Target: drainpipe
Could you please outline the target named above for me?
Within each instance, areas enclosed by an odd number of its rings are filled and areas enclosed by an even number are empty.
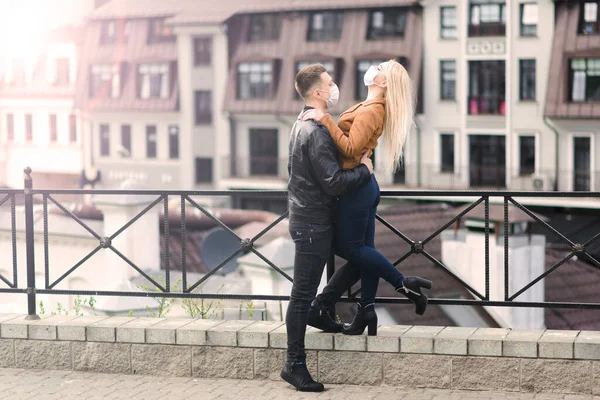
[[[422,183],[422,165],[421,159],[422,155],[421,152],[421,129],[418,122],[421,119],[418,117],[416,118],[415,119],[415,126],[417,137],[417,187],[420,188]]]
[[[546,126],[554,132],[555,136],[555,178],[553,191],[558,191],[559,173],[559,134],[555,127],[551,125],[548,121],[546,116],[544,116],[543,121]]]

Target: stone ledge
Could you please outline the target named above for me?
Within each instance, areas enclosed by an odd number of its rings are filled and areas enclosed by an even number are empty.
[[[363,335],[352,337],[323,333],[313,328],[307,328],[306,344],[309,368],[313,374],[325,383],[357,384],[423,388],[451,388],[529,392],[556,392],[568,394],[600,394],[600,332],[521,330],[502,329],[406,326],[382,326],[377,337]],[[279,372],[284,359],[287,339],[285,325],[280,322],[228,321],[107,317],[75,317],[55,316],[36,321],[26,321],[22,315],[0,314],[0,369],[13,367],[88,371],[114,373],[215,378],[279,380]]]

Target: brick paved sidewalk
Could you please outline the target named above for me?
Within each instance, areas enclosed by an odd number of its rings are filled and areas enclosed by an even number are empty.
[[[446,390],[418,389],[405,390],[392,387],[367,387],[343,385],[327,385],[327,391],[319,394],[311,393],[300,393],[293,390],[287,384],[280,382],[252,380],[226,380],[139,376],[133,375],[118,375],[62,371],[51,371],[8,369],[0,369],[0,399],[21,400],[40,400],[151,399],[171,399],[175,400],[192,399],[204,400],[277,399],[293,400],[301,399],[361,400],[365,399],[434,400],[476,399],[481,400],[528,399],[543,400],[600,400],[600,396],[536,394],[453,391]]]

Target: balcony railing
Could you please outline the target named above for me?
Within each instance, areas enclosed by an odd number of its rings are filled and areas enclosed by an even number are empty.
[[[5,207],[2,216],[10,231],[10,267],[0,274],[0,292],[27,295],[29,318],[37,318],[36,298],[37,294],[60,295],[151,297],[156,298],[191,298],[288,301],[290,296],[207,293],[194,291],[240,254],[253,253],[261,259],[274,271],[292,282],[292,278],[259,251],[254,243],[289,215],[286,211],[253,237],[240,236],[206,208],[191,198],[198,196],[228,196],[241,191],[173,191],[149,190],[34,190],[30,170],[26,169],[25,190],[0,190],[0,207]],[[561,198],[599,198],[600,192],[442,191],[384,191],[381,196],[444,196],[473,198],[473,203],[454,216],[440,222],[439,229],[418,238],[410,238],[379,215],[377,220],[398,237],[399,242],[408,244],[408,252],[393,263],[397,265],[410,256],[424,257],[472,294],[472,298],[431,298],[428,303],[444,305],[556,308],[600,309],[600,303],[534,301],[523,301],[521,295],[574,257],[587,260],[596,268],[600,268],[600,264],[586,249],[600,238],[600,232],[579,243],[570,240],[515,199],[532,197]],[[524,280],[517,288],[509,287],[509,204],[513,211],[518,209],[561,240],[565,247],[564,257],[538,276]],[[479,205],[484,207],[482,231],[485,235],[485,254],[480,266],[484,284],[478,289],[470,285],[433,254],[429,248],[432,241]],[[222,262],[193,284],[188,283],[186,249],[188,207],[214,222],[240,244]],[[146,196],[153,201],[114,233],[98,233],[54,197],[61,194],[98,195],[105,197]],[[165,272],[165,282],[159,282],[150,276],[117,248],[115,239],[156,206],[163,209],[164,254],[161,267]],[[101,252],[107,252],[123,260],[156,288],[156,292],[102,290],[98,288],[86,290],[65,288],[65,280],[85,262]],[[88,232],[91,238],[97,241],[95,249],[60,276],[51,273],[51,267],[56,264],[56,258],[52,258],[48,227],[49,201]],[[173,260],[170,255],[170,235],[169,200],[178,199],[182,209],[176,213],[181,228],[177,233],[181,241],[182,291],[173,291],[170,283]],[[490,273],[490,241],[495,240],[491,235],[490,200],[493,196],[503,199],[504,229],[494,228],[494,234],[499,236],[497,243],[504,243],[504,259],[495,259],[505,269],[503,278]],[[43,219],[43,236],[34,230],[34,200],[42,203],[39,217]],[[261,191],[242,191],[247,194],[279,196],[286,197],[286,191]],[[379,297],[377,303],[408,303],[408,299],[401,297]],[[36,281],[36,263],[44,265],[43,284]],[[503,286],[501,297],[491,296],[490,283]],[[17,252],[17,236],[25,236],[25,253]],[[36,260],[36,243],[44,242],[42,256]],[[332,257],[327,267],[328,278],[333,275],[335,261]],[[356,293],[349,292],[341,301],[354,303]],[[24,199],[24,217],[17,213],[16,204]],[[19,268],[26,268],[27,281],[18,280]],[[24,226],[24,232],[17,233],[17,226]],[[18,257],[24,257],[27,262],[19,262]],[[503,284],[496,279],[503,279]]]
[[[480,95],[476,96],[469,96],[468,100],[468,104],[469,108],[468,111],[469,115],[505,115],[506,111],[506,106],[505,99],[504,95]]]
[[[503,23],[488,23],[484,24],[470,24],[468,30],[469,37],[497,36],[505,36],[506,30],[506,25]]]

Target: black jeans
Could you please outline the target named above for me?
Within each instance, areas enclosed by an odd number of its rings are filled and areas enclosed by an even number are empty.
[[[323,273],[324,267],[328,260],[332,250],[333,228],[329,223],[323,224],[305,223],[291,217],[289,225],[290,234],[295,244],[295,252],[293,286],[286,316],[286,322],[288,342],[288,361],[297,362],[305,361],[306,357],[305,348],[305,333],[307,325],[307,316],[310,305],[314,299]]]

